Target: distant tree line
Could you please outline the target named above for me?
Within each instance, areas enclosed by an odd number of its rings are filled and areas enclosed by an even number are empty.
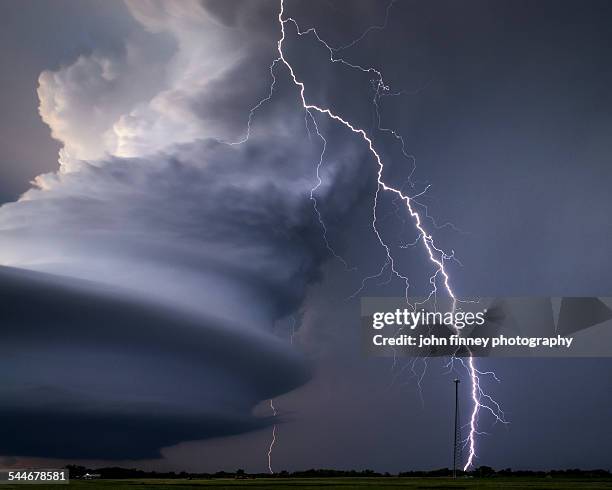
[[[83,478],[87,474],[95,474],[104,479],[197,479],[228,478],[244,479],[257,478],[329,478],[352,477],[451,477],[453,471],[448,468],[426,471],[411,471],[401,472],[397,474],[381,473],[366,469],[361,471],[350,470],[314,469],[292,472],[282,471],[274,474],[264,473],[254,473],[250,474],[241,469],[231,472],[222,471],[213,473],[163,472],[147,471],[131,468],[109,467],[93,469],[75,465],[67,465],[71,479]],[[596,469],[592,470],[573,469],[540,471],[504,469],[496,470],[488,466],[481,466],[467,472],[460,471],[456,474],[460,477],[490,478],[497,477],[516,477],[569,478],[573,477],[588,478],[610,478],[612,475],[609,470]]]

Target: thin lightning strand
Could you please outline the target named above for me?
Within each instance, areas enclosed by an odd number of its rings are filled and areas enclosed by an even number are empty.
[[[277,441],[276,435],[277,431],[277,424],[275,423],[272,430],[272,436],[271,441],[269,445],[267,454],[268,460],[268,469],[270,474],[274,474],[272,466],[272,455],[274,447]],[[297,321],[295,316],[291,316],[291,321],[290,344],[294,346],[294,339],[296,332],[296,327]],[[276,420],[277,414],[277,410],[274,404],[274,399],[269,399],[269,405],[272,411],[273,416]]]
[[[391,193],[403,201],[414,222],[430,261],[434,266],[435,271],[430,280],[432,288],[429,298],[437,294],[437,277],[441,275],[444,288],[452,301],[452,312],[456,310],[458,300],[450,284],[450,278],[445,268],[445,261],[454,257],[454,253],[449,255],[436,246],[431,235],[425,230],[420,214],[412,205],[412,200],[399,189],[387,184],[383,179],[384,164],[371,139],[364,130],[355,126],[329,109],[308,102],[305,93],[306,88],[304,83],[298,79],[292,66],[285,57],[283,50],[283,44],[285,40],[285,23],[290,22],[295,25],[300,36],[310,33],[314,34],[318,41],[324,44],[330,52],[330,62],[339,62],[351,68],[378,75],[377,91],[388,91],[388,87],[384,84],[381,72],[372,68],[365,68],[334,57],[334,49],[321,39],[314,28],[302,32],[294,18],[284,19],[284,0],[280,0],[278,19],[281,31],[281,36],[277,43],[279,57],[273,64],[280,60],[287,68],[294,84],[298,87],[302,106],[316,125],[312,111],[322,114],[339,123],[363,139],[378,164],[377,185],[373,208],[372,228],[380,244],[386,252],[386,261],[378,276],[388,267],[395,276],[404,281],[408,296],[409,280],[396,269],[395,262],[389,246],[382,237],[377,225],[377,208],[380,191]],[[481,408],[487,409],[500,421],[505,423],[501,410],[496,402],[481,390],[479,372],[476,368],[474,360],[470,353],[466,367],[471,383],[471,396],[473,405],[470,417],[470,429],[468,438],[469,454],[463,471],[471,467],[476,456],[476,442],[478,414]],[[483,398],[493,403],[494,409],[482,402]],[[322,160],[322,156],[317,170],[317,177]]]
[[[274,446],[276,443],[276,436],[277,426],[276,422],[273,426],[272,437],[267,454],[268,458],[268,469],[270,474],[274,474],[272,467],[272,454]],[[270,407],[273,413],[273,417],[277,417],[277,412],[272,399],[270,399],[269,402]]]
[[[392,7],[396,0],[391,0],[388,4],[385,13],[384,21],[381,25],[377,25],[369,26],[359,37],[348,43],[342,46],[331,48],[336,52],[337,52],[353,47],[369,35],[369,33],[375,30],[382,30],[386,29],[388,23],[390,11]]]
[[[249,139],[251,134],[251,130],[252,122],[256,112],[273,97],[273,95],[276,83],[276,78],[274,71],[275,65],[281,60],[278,58],[271,63],[269,69],[272,81],[269,87],[269,92],[267,96],[262,99],[254,106],[250,110],[247,122],[247,128],[244,136],[240,139],[236,141],[228,142],[223,140],[222,142],[231,146],[240,145],[246,143]]]
[[[313,204],[313,208],[318,219],[319,224],[323,232],[323,239],[326,247],[333,257],[339,260],[344,266],[346,270],[351,270],[346,260],[336,252],[329,242],[327,231],[327,227],[324,221],[321,213],[318,207],[318,203],[315,194],[323,182],[320,174],[324,159],[325,154],[327,147],[327,140],[321,133],[315,118],[309,110],[306,113],[307,118],[309,117],[313,124],[316,133],[322,142],[322,147],[318,162],[315,168],[316,181],[315,185],[311,188],[309,198]],[[307,130],[309,128],[308,123],[308,119],[306,119]]]

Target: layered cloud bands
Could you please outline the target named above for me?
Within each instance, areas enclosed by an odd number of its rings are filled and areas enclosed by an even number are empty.
[[[296,95],[280,70],[273,98],[256,114],[248,142],[231,145],[245,136],[250,108],[268,94],[276,37],[275,4],[244,2],[170,2],[138,0],[127,4],[139,28],[120,54],[84,54],[71,65],[40,75],[40,114],[62,145],[59,173],[41,175],[19,201],[0,207],[0,288],[10,307],[4,310],[0,394],[3,423],[0,452],[13,455],[102,458],[136,458],[157,456],[160,448],[184,440],[224,435],[261,427],[268,421],[252,417],[251,410],[259,401],[295,388],[308,380],[307,366],[269,333],[273,322],[297,308],[326,253],[309,197],[322,144],[296,101]],[[330,220],[340,218],[358,194],[354,184],[363,154],[345,145],[329,149],[317,197]]]

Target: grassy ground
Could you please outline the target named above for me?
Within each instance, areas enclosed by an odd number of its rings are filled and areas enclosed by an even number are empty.
[[[280,478],[268,479],[241,480],[227,479],[201,480],[101,480],[86,481],[72,480],[69,485],[35,485],[29,488],[40,490],[46,489],[57,490],[64,488],[84,490],[138,490],[151,488],[158,490],[172,490],[209,489],[213,490],[266,489],[280,490],[294,486],[301,490],[322,489],[363,489],[367,488],[387,490],[414,489],[494,489],[498,488],[509,489],[552,489],[556,490],[573,489],[595,490],[612,489],[612,479],[530,478],[500,478],[478,479],[416,478],[401,478],[389,477],[380,478],[284,479]],[[1,490],[9,489],[24,490],[24,485],[1,485]]]

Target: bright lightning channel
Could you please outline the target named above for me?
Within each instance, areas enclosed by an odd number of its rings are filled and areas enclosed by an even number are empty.
[[[281,0],[278,20],[281,30],[281,36],[277,43],[277,48],[280,60],[287,68],[293,82],[298,88],[303,108],[314,122],[313,111],[324,115],[339,123],[360,137],[367,145],[378,166],[377,185],[373,207],[372,228],[380,244],[386,252],[386,260],[383,268],[390,267],[391,272],[404,282],[406,298],[410,284],[408,278],[396,269],[395,261],[389,245],[383,239],[377,225],[377,205],[381,191],[391,193],[403,201],[418,231],[422,243],[435,270],[430,279],[432,289],[428,299],[437,295],[437,277],[441,275],[444,288],[452,301],[452,312],[456,310],[458,300],[450,284],[450,278],[444,263],[453,256],[436,247],[432,236],[425,230],[420,214],[412,205],[411,198],[398,189],[388,184],[383,180],[384,162],[374,146],[373,142],[364,129],[357,127],[328,108],[319,106],[308,101],[305,94],[306,90],[305,83],[298,79],[292,66],[286,58],[282,48],[286,37],[285,26],[288,22],[295,24],[299,36],[311,33],[329,50],[331,62],[339,62],[352,68],[371,73],[376,73],[378,77],[377,91],[387,91],[388,87],[384,84],[381,72],[372,68],[364,68],[334,57],[334,50],[321,39],[314,27],[302,32],[294,19],[290,18],[284,19],[284,0]],[[494,415],[496,419],[505,423],[500,407],[490,396],[485,394],[481,389],[479,372],[475,366],[474,358],[470,353],[466,367],[471,383],[472,409],[470,419],[468,440],[469,454],[463,470],[470,469],[476,456],[476,437],[479,433],[477,429],[478,414],[481,409],[486,409]],[[459,335],[460,330],[456,329]]]
[[[329,252],[349,269],[347,262],[334,250],[328,239],[326,226],[318,206],[315,194],[322,184],[321,171],[328,142],[319,130],[313,111],[326,116],[342,125],[360,137],[366,144],[378,166],[377,185],[372,212],[372,228],[381,247],[385,250],[386,258],[379,272],[362,280],[362,285],[351,297],[355,296],[362,291],[368,280],[381,277],[388,268],[391,275],[404,282],[406,300],[410,286],[409,278],[398,271],[390,246],[385,242],[377,225],[378,218],[377,209],[380,194],[386,192],[395,196],[395,200],[402,200],[419,234],[414,242],[400,247],[415,246],[421,242],[435,270],[429,281],[432,287],[431,291],[425,302],[436,297],[438,292],[437,283],[440,275],[446,294],[452,299],[452,311],[456,311],[458,300],[450,284],[450,277],[445,267],[445,262],[449,260],[457,261],[454,255],[454,251],[449,254],[436,246],[431,234],[427,233],[421,216],[413,203],[424,209],[425,218],[432,222],[436,229],[450,226],[455,229],[449,222],[439,227],[428,213],[427,207],[415,200],[424,192],[411,197],[398,188],[391,186],[383,180],[384,162],[376,150],[372,140],[364,129],[357,127],[328,108],[316,105],[307,101],[305,84],[297,78],[292,66],[286,58],[282,48],[286,37],[285,24],[291,23],[295,26],[298,37],[312,34],[329,52],[329,60],[333,63],[340,63],[352,69],[376,75],[376,86],[374,100],[379,131],[389,133],[400,142],[403,155],[414,164],[409,177],[409,182],[415,167],[414,157],[406,152],[403,138],[396,131],[381,126],[378,99],[383,96],[398,95],[402,92],[391,93],[385,83],[381,72],[374,68],[366,68],[335,57],[335,53],[354,46],[374,28],[379,29],[386,27],[390,9],[395,0],[388,3],[384,24],[367,29],[360,38],[344,46],[332,47],[322,39],[314,27],[303,31],[292,17],[284,18],[284,0],[280,0],[280,8],[278,19],[281,31],[281,36],[277,43],[278,58],[274,59],[270,66],[271,82],[268,95],[257,103],[251,110],[248,117],[246,134],[239,140],[225,143],[232,145],[244,144],[249,139],[251,132],[251,125],[256,112],[272,98],[277,80],[274,71],[277,64],[282,63],[288,70],[294,84],[298,87],[302,106],[306,112],[306,127],[310,137],[309,119],[322,143],[322,148],[316,168],[316,183],[311,189],[309,197],[313,204],[313,208],[323,232],[323,239]],[[468,470],[473,464],[476,457],[476,436],[484,433],[478,431],[478,416],[482,408],[487,411],[499,422],[507,423],[500,406],[493,398],[484,392],[481,386],[481,376],[490,375],[499,381],[493,372],[481,372],[476,368],[473,356],[469,353],[467,363],[453,355],[448,364],[452,368],[455,361],[459,361],[467,372],[470,379],[472,407],[469,424],[469,434],[464,442],[469,452],[463,471]],[[272,473],[272,453],[276,440],[277,425],[273,424],[272,439],[268,449],[268,470]],[[271,398],[270,407],[275,418],[278,414]],[[455,328],[457,335],[461,333],[459,329]],[[419,379],[419,384],[424,374],[424,370]]]

